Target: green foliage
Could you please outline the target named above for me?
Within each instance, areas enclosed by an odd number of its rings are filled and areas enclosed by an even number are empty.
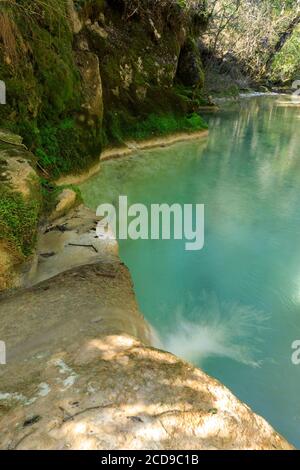
[[[177,132],[184,131],[193,131],[205,129],[207,128],[207,125],[200,115],[194,113],[189,116],[181,116],[169,115],[161,116],[153,114],[150,114],[146,120],[142,122],[138,122],[135,127],[132,131],[132,136],[138,140],[146,138],[150,136],[154,136],[165,135]]]
[[[121,113],[111,113],[110,118],[110,129],[112,140],[119,143],[124,142],[124,140],[132,138],[133,139],[140,140],[153,137],[166,135],[178,132],[193,131],[207,129],[207,124],[199,114],[195,113],[183,116],[172,114],[163,115],[151,114],[145,119],[141,121],[138,120],[130,125],[126,124]]]
[[[190,108],[195,110],[196,111],[202,106],[206,106],[208,105],[208,101],[206,97],[204,96],[203,91],[198,88],[194,88],[186,87],[182,85],[178,85],[175,87],[175,91],[178,97],[182,98],[188,105]]]
[[[72,152],[73,148],[68,147],[68,143],[73,147],[73,141],[76,137],[74,130],[74,124],[72,120],[67,119],[56,125],[46,125],[40,129],[39,136],[39,145],[37,148],[36,153],[39,159],[40,164],[42,168],[56,176],[61,172],[66,172],[71,169],[72,157]]]
[[[3,185],[0,189],[0,238],[9,242],[12,248],[20,258],[30,255],[35,244],[36,238],[36,232],[40,208],[38,200],[25,201],[21,193],[12,192]]]
[[[100,134],[96,128],[88,130],[77,125],[73,119],[67,118],[54,124],[46,124],[39,130],[38,141],[38,145],[36,150],[36,154],[39,160],[39,165],[50,176],[56,178],[61,174],[74,173],[79,172],[87,168],[93,160],[92,156],[96,159],[100,156],[102,139]]]
[[[271,75],[271,79],[276,82],[287,81],[291,81],[299,78],[300,72],[300,28],[298,28],[287,42],[283,48],[280,52],[276,57],[272,65]]]

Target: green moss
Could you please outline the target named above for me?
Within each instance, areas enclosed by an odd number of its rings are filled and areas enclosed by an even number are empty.
[[[206,106],[210,104],[210,102],[207,97],[208,96],[205,96],[202,89],[196,88],[190,88],[179,84],[177,85],[176,85],[174,89],[177,95],[178,96],[183,100],[184,100],[190,109],[196,111],[203,106]]]
[[[38,0],[34,3],[30,0],[20,0],[16,6],[5,8],[13,28],[19,57],[7,60],[8,53],[0,42],[0,79],[6,82],[8,102],[6,106],[0,106],[0,126],[22,136],[27,147],[39,157],[39,167],[45,170],[50,177],[56,177],[62,173],[75,172],[87,167],[99,156],[101,149],[101,133],[100,122],[82,123],[78,118],[82,113],[82,86],[80,74],[74,59],[73,46],[73,36],[68,20],[65,0]],[[73,124],[66,127],[66,121]]]
[[[132,136],[138,140],[148,138],[146,137],[153,136],[166,135],[182,131],[194,131],[198,130],[207,129],[207,125],[200,115],[194,113],[189,116],[178,116],[172,115],[159,116],[154,114],[150,114],[146,120],[142,122],[136,124],[135,128],[132,131]]]
[[[207,124],[199,114],[193,113],[192,114],[183,116],[172,114],[163,115],[151,114],[145,119],[141,121],[137,121],[128,126],[124,121],[124,117],[117,113],[111,113],[110,129],[112,140],[119,143],[123,142],[128,139],[132,138],[136,140],[140,140],[152,137],[166,135],[178,132],[195,131],[207,129]]]
[[[74,119],[65,119],[55,124],[47,124],[40,128],[38,136],[38,145],[36,150],[36,154],[39,160],[40,167],[51,177],[57,177],[61,174],[74,173],[79,172],[87,168],[93,160],[99,158],[102,145],[102,138],[97,128],[92,129],[88,132],[86,129],[76,125]]]
[[[37,227],[40,207],[39,202],[35,200],[25,201],[21,193],[12,192],[7,188],[3,186],[0,189],[0,238],[9,242],[12,248],[20,258],[30,255],[35,244]]]
[[[66,16],[66,1],[53,0],[32,2],[28,0],[20,0],[18,6],[7,8],[7,14],[13,29],[18,53],[18,57],[11,57],[8,51],[2,48],[2,55],[9,59],[9,63],[2,62],[1,76],[5,78],[7,85],[8,103],[17,115],[12,116],[13,120],[17,124],[26,118],[30,120],[41,119],[49,120],[54,116],[58,116],[68,108],[76,107],[79,101],[80,79],[74,63],[72,47],[73,37]],[[10,118],[9,113],[6,120]]]

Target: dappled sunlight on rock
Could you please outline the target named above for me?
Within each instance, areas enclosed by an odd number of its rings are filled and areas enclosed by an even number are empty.
[[[94,449],[246,449],[290,448],[288,444],[261,418],[255,416],[249,408],[237,400],[224,386],[201,371],[167,353],[143,346],[138,340],[127,335],[109,335],[85,341],[76,356],[74,351],[56,354],[45,369],[40,371],[39,383],[48,383],[47,393],[28,402],[26,408],[9,408],[1,420],[1,428],[6,430],[0,439],[1,448]],[[31,416],[39,416],[38,421],[30,426],[30,436],[22,425]],[[61,384],[72,377],[67,387],[62,388]],[[25,396],[31,398],[28,389]]]
[[[147,357],[149,358],[153,358],[156,360],[155,361],[172,364],[176,364],[177,363],[177,359],[174,355],[155,349],[145,349],[139,348],[134,351],[137,357],[140,357],[146,359]]]
[[[138,341],[131,337],[127,336],[107,336],[102,339],[94,339],[87,342],[79,351],[76,355],[74,362],[79,365],[89,362],[97,358],[97,357],[107,361],[112,360],[116,357],[119,353],[124,352],[138,345]]]

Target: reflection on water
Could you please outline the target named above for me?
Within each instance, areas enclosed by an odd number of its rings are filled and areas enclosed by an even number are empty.
[[[264,417],[293,443],[300,447],[300,403],[298,397],[300,389],[300,366],[294,366],[291,361],[291,343],[300,337],[300,139],[299,127],[300,107],[284,106],[285,97],[244,100],[239,104],[228,105],[222,113],[209,116],[210,135],[208,140],[183,143],[169,148],[153,150],[138,156],[105,164],[101,173],[82,186],[84,198],[90,206],[96,208],[100,203],[116,201],[120,194],[128,195],[129,203],[204,203],[206,207],[206,246],[201,252],[184,252],[184,241],[121,241],[121,256],[130,268],[141,309],[159,333],[164,346],[198,365],[227,385],[238,396]]]

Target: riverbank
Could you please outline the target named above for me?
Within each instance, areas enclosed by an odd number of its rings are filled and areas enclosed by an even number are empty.
[[[190,132],[179,132],[164,136],[157,136],[139,141],[134,141],[130,140],[125,142],[120,146],[114,146],[105,148],[101,154],[98,162],[87,170],[78,174],[70,174],[66,176],[62,176],[54,182],[59,186],[68,185],[78,185],[86,181],[101,171],[101,163],[110,160],[126,157],[140,151],[170,146],[180,142],[186,142],[195,139],[202,139],[209,136],[209,131],[208,129]],[[243,99],[249,99],[257,97],[280,96],[287,97],[291,95],[281,93],[271,92],[259,92],[254,91],[247,93],[241,93],[237,96],[225,97],[218,97],[214,98],[215,106],[201,107],[201,110],[207,112],[219,112],[219,108],[222,104]],[[290,106],[300,106],[296,103],[291,103]]]
[[[96,174],[101,170],[101,163],[110,160],[128,156],[136,152],[163,147],[170,146],[180,142],[183,142],[195,139],[202,139],[208,137],[209,133],[207,129],[198,131],[175,133],[170,135],[150,138],[139,141],[127,141],[121,146],[110,147],[104,150],[100,156],[100,160],[93,166],[85,172],[80,173],[80,174],[64,176],[55,181],[58,186],[75,184],[81,184]]]

